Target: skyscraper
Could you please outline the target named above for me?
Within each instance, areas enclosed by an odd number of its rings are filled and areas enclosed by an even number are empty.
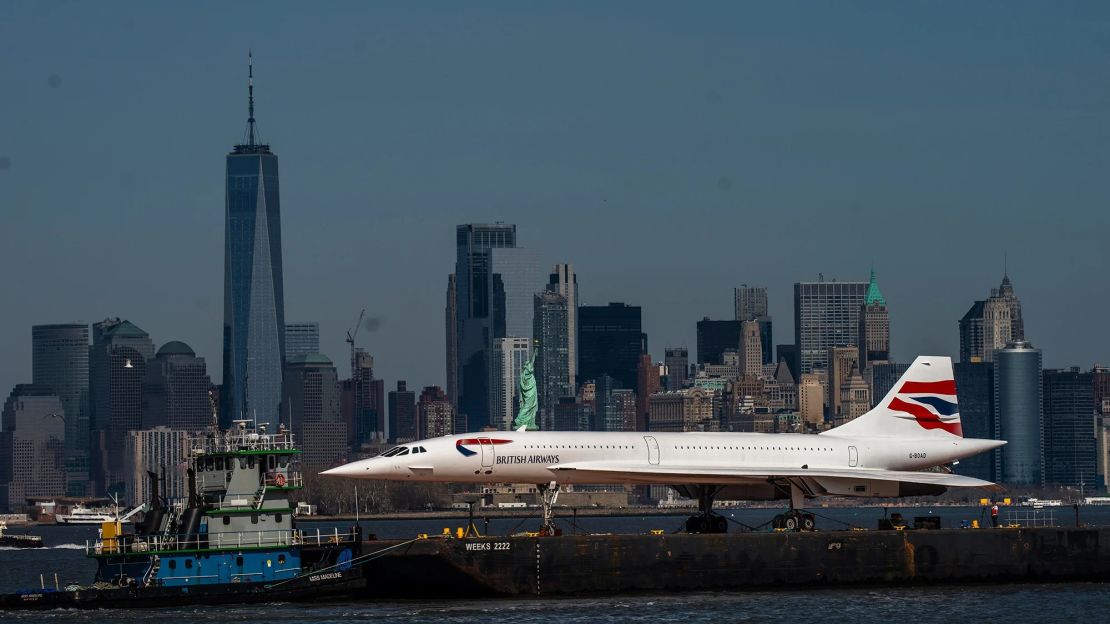
[[[638,431],[647,431],[648,421],[650,411],[649,404],[650,396],[660,391],[661,387],[660,366],[653,362],[650,354],[642,353],[638,365],[638,382],[636,390],[636,410],[634,426],[627,430]]]
[[[640,353],[647,352],[646,335],[642,332],[641,317],[641,307],[611,302],[608,306],[580,306],[578,319],[579,380],[597,379],[604,374],[609,374],[618,380],[623,388],[634,389],[637,383],[637,370]]]
[[[635,391],[630,389],[613,389],[606,397],[599,421],[604,431],[637,431],[637,407],[637,397]]]
[[[32,381],[35,386],[46,388],[60,399],[65,413],[65,446],[67,481],[67,494],[73,496],[84,496],[89,474],[89,437],[91,408],[89,402],[89,326],[83,323],[32,326]]]
[[[996,452],[996,474],[1003,483],[1014,485],[1043,485],[1044,479],[1043,400],[1041,379],[1042,367],[1041,351],[1025,341],[1015,341],[994,352],[995,430],[994,438],[1006,440],[1007,444]]]
[[[878,287],[874,270],[872,270],[868,287],[863,305],[860,311],[859,326],[859,354],[861,371],[868,370],[873,362],[886,362],[890,360],[890,331],[889,316],[886,302]]]
[[[417,404],[417,409],[420,428],[418,438],[423,439],[454,434],[455,422],[455,412],[443,389],[437,386],[427,386],[422,391]]]
[[[259,141],[255,126],[253,92],[253,66],[250,66],[248,83],[248,120],[246,142],[235,146],[226,159],[224,309],[223,344],[223,387],[221,397],[222,423],[227,427],[233,419],[252,418],[259,424],[277,425],[282,393],[282,374],[284,359],[284,310],[278,160],[267,145]]]
[[[516,225],[497,223],[493,224],[464,224],[456,227],[456,252],[455,282],[457,330],[457,373],[458,413],[465,416],[469,430],[478,430],[488,424],[489,412],[489,390],[490,352],[495,334],[494,306],[490,296],[493,292],[492,249],[516,247]]]
[[[574,390],[569,383],[569,351],[567,325],[568,311],[568,303],[567,298],[556,292],[548,290],[534,294],[534,317],[533,348],[537,351],[534,372],[537,385],[539,407],[548,417],[561,397],[574,396]]]
[[[458,402],[458,393],[457,389],[459,369],[458,350],[459,346],[458,339],[458,325],[456,275],[453,273],[448,276],[448,283],[446,295],[445,316],[446,356],[446,393],[451,404],[457,408]]]
[[[520,337],[531,339],[533,310],[533,295],[544,288],[545,280],[539,266],[538,256],[535,250],[518,247],[510,248],[494,248],[490,250],[490,298],[493,320],[492,340],[504,337]]]
[[[577,331],[578,309],[578,288],[577,277],[572,265],[568,263],[554,264],[553,271],[549,276],[548,289],[559,293],[567,299],[567,334],[569,374],[569,385],[572,390],[577,388],[577,376],[578,358],[577,344],[578,338]]]
[[[836,426],[853,418],[843,406],[845,396],[844,391],[854,380],[854,376],[858,374],[859,356],[858,348],[855,346],[831,347],[827,357],[827,362],[829,397],[829,420]],[[867,401],[870,405],[870,395]]]
[[[665,351],[664,363],[667,371],[666,388],[667,391],[673,391],[678,390],[684,387],[688,378],[689,368],[688,348],[684,347],[667,347]]]
[[[385,432],[386,424],[384,380],[374,378],[374,358],[362,348],[356,348],[353,352],[351,379],[349,385],[350,401],[352,445],[357,446],[375,440],[382,440]]]
[[[887,395],[897,381],[908,371],[909,365],[885,361],[887,362],[873,362],[867,372],[867,377],[870,383],[873,406],[877,406]],[[986,430],[985,437],[989,438],[992,430]]]
[[[403,380],[398,380],[396,390],[388,392],[389,428],[389,439],[395,442],[402,442],[416,440],[418,427],[416,408],[416,396],[414,391],[407,390],[407,383]]]
[[[1094,409],[1094,390],[1092,372],[1081,372],[1078,366],[1066,369],[1051,369],[1043,372],[1044,451],[1045,482],[1049,483],[1093,490],[1098,486],[1097,471],[1096,419]]]
[[[142,428],[166,427],[173,430],[195,432],[204,430],[212,424],[212,407],[209,396],[210,379],[207,373],[205,359],[197,357],[192,349],[183,342],[171,341],[161,347],[154,358],[147,363],[143,387],[142,410]]]
[[[493,370],[491,376],[491,405],[490,426],[503,430],[510,429],[519,407],[519,379],[524,366],[531,353],[531,339],[519,337],[496,338],[493,351]]]
[[[959,362],[954,365],[954,371],[961,424],[964,437],[982,439],[994,439],[996,434],[995,413],[994,366],[993,362]],[[954,467],[956,473],[995,482],[998,478],[994,471],[994,453],[982,453],[962,460]]]
[[[697,364],[722,364],[722,356],[724,352],[729,350],[736,351],[740,349],[741,322],[734,320],[711,320],[705,316],[697,325]]]
[[[320,353],[320,341],[319,322],[287,322],[284,327],[285,355],[286,359],[291,359],[296,356]]]
[[[347,455],[347,430],[340,413],[340,404],[338,374],[330,359],[320,353],[292,357],[286,365],[283,384],[281,421],[292,431],[301,450],[301,462],[308,467],[328,467],[344,460]]]
[[[965,362],[984,361],[992,361],[995,351],[1004,347],[1011,341],[1024,341],[1024,327],[1021,306],[1008,275],[1004,276],[999,288],[991,290],[990,297],[982,301],[976,301],[959,322],[960,340],[960,359]]]
[[[160,495],[171,500],[183,500],[188,494],[187,472],[178,466],[186,465],[190,458],[190,432],[160,426],[148,429],[128,431],[125,443],[126,464],[128,468],[125,478],[126,489],[132,505],[137,505],[151,501],[150,482],[148,471],[153,472],[164,478],[161,484]]]
[[[64,439],[66,426],[64,408],[61,401],[49,388],[30,384],[20,384],[13,389],[0,414],[0,513],[22,512],[28,497],[40,496],[51,497],[64,495],[67,487],[64,465],[65,444]]]
[[[757,377],[761,377],[764,361],[759,321],[754,320],[741,321],[741,331],[739,356],[741,372],[746,375]]]
[[[142,394],[147,362],[154,357],[153,343],[147,333],[128,321],[116,318],[94,323],[90,359],[90,401],[92,408],[92,435],[90,445],[90,477],[93,492],[98,494],[112,488],[123,488],[126,477],[125,448],[127,431],[142,429]]]
[[[859,346],[859,315],[864,303],[868,286],[867,282],[855,282],[820,281],[794,283],[795,340],[801,373],[810,373],[816,368],[828,367],[827,357],[829,347],[846,346]]]
[[[773,355],[772,317],[769,315],[767,287],[743,285],[734,289],[735,309],[735,321],[747,321],[754,320],[759,323],[763,364],[774,364]]]
[[[824,416],[824,400],[825,390],[817,374],[809,373],[802,375],[798,385],[797,392],[798,409],[801,417],[806,424],[815,429],[823,427],[825,421]]]

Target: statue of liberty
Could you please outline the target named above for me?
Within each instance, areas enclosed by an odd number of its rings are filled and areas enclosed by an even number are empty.
[[[534,363],[537,353],[534,349],[531,356],[522,368],[519,385],[520,407],[512,429],[524,428],[531,431],[537,430],[536,417],[538,403],[536,382],[534,376]]]

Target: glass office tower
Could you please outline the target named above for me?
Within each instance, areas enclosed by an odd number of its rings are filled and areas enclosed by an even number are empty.
[[[250,84],[248,134],[246,144],[236,145],[226,160],[225,285],[224,307],[222,423],[227,426],[232,419],[254,418],[258,424],[277,425],[282,391],[282,373],[284,357],[284,318],[278,160],[267,145],[257,141],[253,111],[253,84]]]

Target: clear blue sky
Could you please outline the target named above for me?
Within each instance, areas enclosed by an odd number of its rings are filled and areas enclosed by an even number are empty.
[[[574,262],[584,304],[622,301],[642,305],[653,356],[667,345],[694,344],[698,318],[730,318],[732,287],[743,282],[768,285],[777,342],[792,341],[791,283],[818,276],[863,280],[873,262],[891,310],[895,357],[957,352],[957,318],[1001,280],[1003,252],[1025,311],[1027,333],[1050,367],[1110,361],[1106,324],[1110,161],[1110,5],[1098,2],[576,3],[57,3],[6,1],[0,7],[0,276],[4,293],[0,329],[0,393],[30,379],[30,325],[123,316],[150,332],[157,344],[182,339],[208,359],[213,379],[219,379],[222,300],[224,154],[244,135],[246,49],[255,51],[259,129],[281,159],[286,318],[321,322],[324,350],[346,372],[344,333],[363,306],[381,323],[359,339],[376,357],[380,376],[418,386],[444,383],[443,310],[446,275],[453,269],[455,224],[500,219],[518,223],[521,244],[539,249],[544,263]]]

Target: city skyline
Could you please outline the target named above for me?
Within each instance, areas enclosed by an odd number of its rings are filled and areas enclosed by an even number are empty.
[[[1050,324],[1048,313],[1063,301],[1088,300],[1096,310],[1110,301],[1099,277],[1106,258],[1095,237],[1108,224],[1098,172],[1110,162],[1089,144],[1105,142],[1105,129],[1084,125],[1082,138],[1054,121],[1066,111],[1101,112],[1106,88],[1077,80],[1086,72],[1100,73],[1106,61],[1078,58],[1088,45],[1080,36],[1041,66],[1033,67],[1029,80],[1061,80],[1059,100],[1024,99],[998,113],[970,147],[955,139],[1014,93],[998,80],[972,89],[973,105],[956,113],[944,107],[957,101],[900,84],[923,101],[907,110],[905,95],[875,103],[879,121],[837,109],[838,96],[826,91],[818,101],[841,115],[798,107],[776,117],[767,107],[801,88],[792,82],[760,95],[698,75],[687,80],[680,109],[709,119],[689,127],[679,116],[661,117],[653,96],[673,104],[676,93],[655,91],[644,78],[618,80],[641,99],[607,101],[586,127],[615,126],[589,143],[556,138],[551,130],[575,119],[564,115],[535,129],[546,152],[528,160],[532,124],[556,114],[538,99],[512,99],[445,139],[469,146],[508,121],[503,149],[483,147],[475,160],[457,146],[444,157],[419,159],[443,145],[422,135],[379,133],[390,118],[415,122],[436,111],[403,112],[422,92],[392,98],[353,133],[370,145],[325,132],[332,120],[300,116],[330,102],[322,83],[307,73],[355,50],[338,70],[351,74],[383,44],[370,35],[350,33],[337,48],[309,36],[311,60],[296,61],[285,51],[255,45],[266,96],[264,136],[282,148],[285,288],[289,318],[319,320],[322,349],[334,362],[347,362],[344,333],[364,306],[372,322],[358,340],[377,360],[376,377],[444,387],[442,277],[451,270],[451,232],[459,223],[504,221],[518,225],[520,246],[537,250],[540,267],[573,262],[580,284],[580,306],[620,301],[640,307],[655,361],[667,346],[693,347],[698,318],[731,319],[733,288],[743,283],[766,285],[777,337],[793,336],[791,286],[818,277],[861,282],[873,264],[890,304],[896,362],[927,354],[959,356],[956,320],[1003,275],[1003,253],[1023,306],[1027,335],[1043,351],[1045,369],[1098,364],[1110,349],[1093,317]],[[150,73],[151,89],[164,107],[155,114],[125,100],[137,91],[73,55],[91,33],[128,28],[70,15],[59,22],[61,47],[43,60],[0,61],[14,76],[13,118],[28,119],[27,128],[13,128],[0,171],[0,264],[29,295],[4,316],[0,386],[31,381],[31,325],[126,317],[149,333],[156,346],[180,339],[209,363],[209,376],[220,379],[222,187],[217,155],[242,132],[243,38],[172,64],[173,76]],[[161,159],[121,160],[147,138],[152,119],[181,116],[195,106],[198,120],[157,126],[159,138],[182,147]],[[34,9],[6,8],[10,22],[31,26],[2,45],[35,49],[25,38],[45,18]],[[687,52],[686,60],[735,58],[723,32],[710,29],[702,54]],[[860,188],[834,180],[820,157],[856,138],[865,143],[833,168]],[[419,174],[448,174],[453,199],[414,190]],[[67,154],[45,153],[35,139],[57,133],[84,138]],[[180,53],[172,42],[130,62],[137,74]],[[956,34],[956,50],[920,70],[935,81],[972,42]],[[593,51],[614,26],[612,10],[598,9],[600,22],[582,36]],[[571,166],[574,157],[599,145],[610,164],[587,172]],[[483,81],[488,90],[456,103],[460,113],[490,105],[502,92]],[[875,137],[887,131],[930,153],[899,164],[903,149]],[[121,54],[138,49],[147,35],[132,31],[103,50]],[[627,147],[660,154],[652,159],[618,147],[645,127],[650,116],[655,133]],[[519,47],[532,60],[543,47],[513,36],[490,45]],[[1050,147],[1067,168],[1021,148],[1034,140]],[[879,65],[881,72],[915,57],[907,43]],[[575,69],[596,80],[581,57],[556,67],[561,82]],[[951,130],[935,143],[920,129],[902,127],[911,120]],[[312,158],[321,152],[353,160],[347,166],[322,169]],[[1045,36],[1063,38],[1082,26],[1049,20]],[[843,64],[832,72],[860,87],[865,75]],[[620,122],[621,104],[644,104],[644,116]],[[996,56],[1021,49],[1019,41],[982,44]],[[695,162],[661,176],[679,162],[661,148],[677,140],[679,156]],[[361,103],[373,81],[356,81],[344,93]],[[552,36],[560,31],[513,16],[532,34]],[[769,74],[738,63],[762,87],[775,85]],[[1070,199],[1075,219],[1055,217],[1058,198]],[[975,178],[945,160],[958,148]],[[748,52],[766,51],[767,43],[745,39],[733,44]],[[602,47],[603,68],[621,60],[620,51]],[[1026,9],[1012,28],[1023,27],[1044,16]],[[94,85],[101,79],[112,92],[110,112]],[[873,43],[887,14],[862,29]],[[992,59],[973,55],[963,80]],[[757,162],[768,148],[781,172]],[[125,280],[94,279],[132,266]],[[1082,68],[1061,75],[1056,71],[1066,58]],[[100,121],[119,135],[110,138],[91,130]],[[575,191],[533,193],[552,182]],[[46,182],[60,172],[72,177],[69,186]],[[396,24],[418,30],[410,17],[393,15]],[[446,24],[439,17],[424,16],[435,33]],[[782,131],[785,122],[804,122],[798,134]],[[1003,207],[1018,217],[1000,221],[992,215]],[[632,242],[614,247],[615,227]],[[213,28],[184,18],[185,30]],[[906,240],[921,241],[922,253],[909,252]],[[824,126],[833,121],[852,130],[850,135]],[[929,223],[915,221],[920,210],[931,210]],[[256,36],[271,25],[262,15]],[[841,15],[829,29],[847,28]],[[663,60],[647,47],[651,64]],[[135,21],[150,19],[140,6]],[[796,157],[783,150],[797,142]]]

